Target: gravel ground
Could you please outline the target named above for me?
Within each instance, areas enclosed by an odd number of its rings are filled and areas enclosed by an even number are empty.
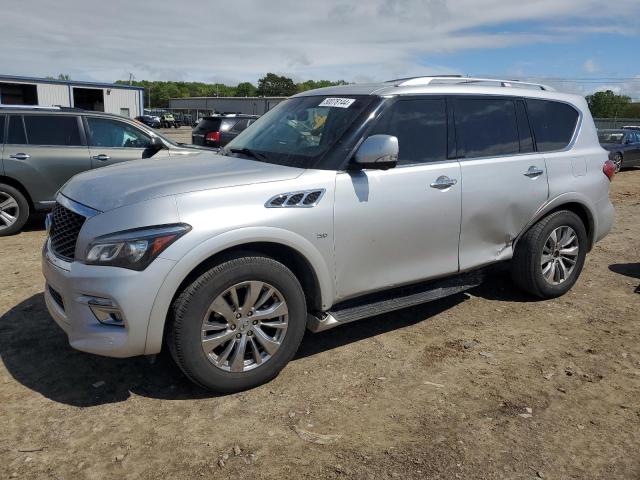
[[[145,358],[115,360],[73,351],[44,308],[39,254],[45,235],[37,218],[26,232],[0,240],[0,412],[3,432],[0,436],[0,475],[4,478],[156,479],[161,478],[330,478],[385,479],[389,478],[640,479],[640,294],[634,292],[640,284],[640,170],[624,171],[614,179],[611,195],[618,213],[613,232],[591,252],[579,282],[567,296],[549,301],[537,301],[516,291],[504,269],[498,268],[480,288],[430,304],[378,317],[319,334],[307,334],[295,360],[271,383],[243,393],[216,397],[191,385],[164,354],[152,364]]]

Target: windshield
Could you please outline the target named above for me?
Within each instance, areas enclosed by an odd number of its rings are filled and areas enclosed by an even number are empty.
[[[337,145],[362,112],[372,103],[375,97],[369,96],[329,97],[325,96],[294,97],[278,105],[263,116],[226,146],[223,153],[244,155],[270,163],[301,168],[313,168],[320,159]]]
[[[598,136],[600,143],[604,143],[619,144],[623,143],[623,140],[625,133],[621,131],[608,131],[607,130],[598,132]]]

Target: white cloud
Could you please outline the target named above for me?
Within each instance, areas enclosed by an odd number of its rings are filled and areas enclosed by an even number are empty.
[[[297,0],[236,0],[232,2],[214,2],[209,0],[140,2],[128,0],[60,0],[54,4],[45,0],[4,1],[0,18],[0,63],[3,73],[31,75],[69,74],[76,79],[107,81],[124,78],[131,72],[139,79],[254,81],[269,70],[302,79],[319,78],[354,80],[378,80],[415,74],[458,73],[442,65],[424,63],[425,56],[475,49],[489,49],[578,38],[585,33],[574,29],[576,24],[599,31],[621,32],[636,29],[640,8],[637,0],[617,0],[614,13],[604,0],[533,0],[522,2],[507,0],[386,0],[301,2]],[[517,23],[531,26],[496,34],[499,26]]]
[[[600,69],[596,62],[592,59],[588,59],[583,63],[582,67],[585,72],[590,74],[597,73]]]

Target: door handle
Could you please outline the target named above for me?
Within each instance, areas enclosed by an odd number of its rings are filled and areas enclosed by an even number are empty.
[[[110,159],[111,157],[105,154],[100,154],[92,157],[95,160],[102,161],[106,161]]]
[[[29,154],[21,153],[15,153],[17,154],[9,155],[11,156],[8,158],[20,160],[25,160],[29,158],[30,158],[30,156]]]
[[[452,179],[446,176],[439,176],[436,180],[436,181],[430,184],[430,187],[433,188],[440,190],[445,190],[457,184],[457,180],[456,179]]]
[[[524,173],[524,175],[530,178],[536,178],[544,173],[544,170],[541,169],[535,166],[530,166],[526,173]]]

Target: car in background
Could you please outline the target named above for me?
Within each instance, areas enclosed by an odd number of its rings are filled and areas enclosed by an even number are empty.
[[[223,147],[227,144],[259,118],[257,115],[237,114],[223,114],[203,117],[192,132],[192,143],[195,145],[217,148]]]
[[[153,157],[163,150],[171,157],[196,153],[204,149],[177,143],[159,134],[140,122],[121,116],[92,111],[65,108],[1,107],[0,113],[0,237],[20,232],[32,212],[50,210],[55,203],[56,192],[74,175],[81,172],[126,161]]]
[[[630,125],[621,127],[623,129],[627,129],[636,130],[640,131],[640,125]]]
[[[161,124],[160,118],[157,116],[148,115],[145,115],[141,116],[135,117],[135,120],[149,127],[154,128],[160,128]]]
[[[161,126],[164,128],[179,128],[180,125],[177,123],[172,113],[163,113],[160,117]]]
[[[623,167],[640,166],[640,129],[636,130],[631,128],[623,128],[621,129],[603,129],[598,131],[599,142],[603,148],[609,151],[609,157],[614,163],[618,172]]]

